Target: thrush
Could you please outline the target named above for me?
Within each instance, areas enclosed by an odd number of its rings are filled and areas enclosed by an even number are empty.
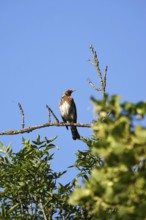
[[[60,113],[62,118],[64,122],[75,123],[77,122],[77,112],[75,103],[72,97],[71,98],[71,94],[76,90],[66,90],[63,94],[60,101],[59,106]],[[71,131],[73,140],[80,139],[80,136],[78,132],[77,127],[73,126],[71,126]],[[68,129],[68,126],[65,127]]]

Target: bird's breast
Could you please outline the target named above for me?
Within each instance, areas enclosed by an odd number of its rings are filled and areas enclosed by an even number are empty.
[[[63,102],[65,103],[63,103],[59,106],[60,112],[63,117],[67,117],[69,115],[70,107],[69,103],[65,101]]]

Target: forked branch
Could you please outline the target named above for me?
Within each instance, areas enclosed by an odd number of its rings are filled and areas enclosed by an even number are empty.
[[[55,119],[58,124],[59,122],[59,121],[57,117],[52,110],[48,105],[46,105],[47,111],[48,109],[49,122],[51,122],[51,113]]]
[[[94,89],[97,91],[101,91],[102,93],[102,97],[104,98],[106,86],[106,78],[108,67],[109,66],[106,66],[104,74],[104,75],[103,77],[99,66],[99,62],[96,51],[94,49],[92,45],[90,45],[90,49],[92,54],[93,60],[92,62],[89,58],[88,60],[90,63],[91,64],[95,67],[97,72],[100,83],[101,88],[100,86],[100,88],[96,87],[94,83],[88,78],[87,80],[89,83],[93,88]]]

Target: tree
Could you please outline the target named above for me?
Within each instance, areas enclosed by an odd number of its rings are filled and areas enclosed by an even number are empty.
[[[94,164],[90,166],[90,174],[87,180],[84,182],[83,187],[76,188],[70,198],[70,203],[85,208],[88,214],[88,217],[92,219],[109,219],[110,214],[113,219],[124,219],[129,220],[133,219],[138,220],[146,218],[146,184],[145,180],[146,176],[146,128],[138,123],[142,123],[143,119],[146,114],[146,102],[139,102],[134,104],[127,102],[120,104],[120,98],[114,95],[110,97],[106,95],[104,100],[98,101],[93,98],[92,99],[95,106],[95,111],[98,116],[98,122],[93,127],[94,134],[92,140],[86,140],[91,155],[94,156]],[[103,160],[103,164],[100,164],[99,156],[102,156]],[[91,161],[91,156],[89,161]],[[82,161],[84,165],[86,164]]]
[[[51,142],[55,140],[55,138],[48,140],[46,137],[44,141],[40,141],[40,136],[38,136],[36,141],[29,142],[23,138],[23,144],[24,148],[17,153],[13,153],[10,146],[4,147],[2,143],[0,143],[0,177],[1,175],[0,184],[1,191],[0,194],[0,201],[1,207],[0,218],[5,219],[31,219],[39,220],[43,219],[48,220],[52,219],[54,215],[59,218],[64,219],[72,219],[73,215],[75,219],[81,219],[81,209],[78,207],[74,207],[68,204],[68,200],[71,192],[73,191],[74,183],[69,183],[63,186],[61,183],[57,183],[58,179],[67,171],[59,172],[54,172],[51,168],[50,162],[53,158],[53,154],[50,154],[50,150],[56,146]]]
[[[106,66],[103,77],[99,67],[99,63],[96,52],[92,46],[89,47],[93,56],[93,61],[88,60],[97,70],[100,83],[100,88],[96,87],[92,81],[88,79],[89,84],[97,91],[102,91],[102,100],[91,97],[97,119],[90,124],[72,124],[59,122],[52,110],[47,106],[49,117],[49,123],[38,126],[33,126],[29,128],[24,128],[24,113],[20,102],[19,106],[22,117],[22,129],[0,132],[0,135],[5,135],[23,133],[49,126],[75,126],[92,127],[93,131],[92,138],[81,138],[81,141],[85,143],[88,148],[84,151],[78,151],[76,154],[77,159],[72,167],[78,168],[78,175],[73,178],[73,180],[65,185],[59,183],[59,178],[68,171],[56,172],[51,169],[50,161],[54,158],[50,150],[56,146],[52,143],[56,138],[41,140],[40,136],[34,141],[22,139],[23,149],[14,154],[10,146],[5,147],[1,142],[0,144],[0,203],[1,207],[0,212],[1,219],[42,219],[49,220],[54,219],[81,220],[111,219],[142,220],[146,218],[145,210],[146,208],[146,185],[145,181],[146,175],[146,127],[143,126],[144,118],[146,114],[146,102],[139,102],[135,104],[128,102],[120,103],[120,97],[115,95],[110,96],[105,93],[107,68]],[[56,123],[50,121],[50,114],[54,115]]]

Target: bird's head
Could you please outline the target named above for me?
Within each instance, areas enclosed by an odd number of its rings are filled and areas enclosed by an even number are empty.
[[[66,90],[65,92],[64,90],[63,96],[70,96],[72,93],[76,91],[77,90]]]

